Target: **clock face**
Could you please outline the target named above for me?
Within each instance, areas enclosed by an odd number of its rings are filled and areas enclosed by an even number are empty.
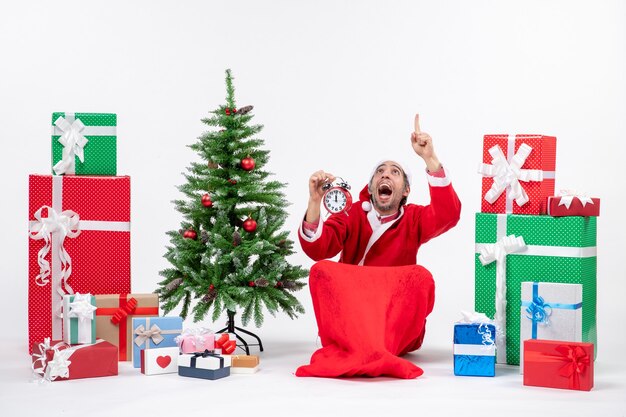
[[[338,189],[331,189],[325,194],[324,199],[324,204],[327,210],[332,213],[338,213],[342,211],[346,208],[347,200],[346,194],[342,190]]]

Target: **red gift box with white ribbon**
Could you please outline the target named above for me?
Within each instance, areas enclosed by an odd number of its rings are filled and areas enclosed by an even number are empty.
[[[50,337],[54,340],[62,340],[62,295],[76,293],[111,294],[130,293],[130,177],[29,175],[29,299],[28,303],[29,333],[29,349],[35,343]]]
[[[482,190],[481,213],[500,213],[537,215],[546,213],[546,197],[554,195],[556,152],[556,137],[541,135],[513,135],[500,134],[496,135],[485,135],[483,141],[483,163],[479,165],[478,172],[483,175],[482,184]]]
[[[528,339],[524,341],[524,372],[523,385],[575,390],[590,391],[594,384],[594,347],[593,343]]]
[[[547,214],[554,217],[575,216],[594,216],[596,217],[600,215],[600,199],[586,196],[585,194],[570,190],[561,190],[557,196],[551,196],[547,198]]]
[[[101,339],[96,340],[96,344],[70,345],[60,341],[51,341],[47,338],[41,343],[35,343],[32,347],[32,370],[43,381],[51,382],[60,380],[77,379],[118,375],[118,351],[117,347]]]

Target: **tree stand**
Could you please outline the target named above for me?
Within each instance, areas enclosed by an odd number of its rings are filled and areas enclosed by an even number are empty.
[[[226,332],[235,334],[236,338],[243,344],[236,347],[242,348],[247,353],[245,354],[250,355],[249,346],[259,346],[260,351],[262,352],[263,348],[261,340],[257,335],[251,332],[236,326],[235,327],[234,321],[235,311],[227,310],[228,321],[227,322],[227,326],[220,330],[215,333],[221,333]],[[237,330],[240,332],[251,336],[256,339],[259,343],[251,344],[247,343],[236,331]]]

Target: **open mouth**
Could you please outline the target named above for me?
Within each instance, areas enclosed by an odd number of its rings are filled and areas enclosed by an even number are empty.
[[[393,191],[390,185],[386,183],[384,183],[379,185],[377,190],[379,198],[384,199],[389,199],[391,196]]]

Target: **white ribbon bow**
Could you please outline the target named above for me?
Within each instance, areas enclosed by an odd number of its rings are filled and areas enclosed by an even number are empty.
[[[503,192],[508,188],[511,198],[515,200],[518,205],[523,207],[530,199],[519,182],[539,181],[543,181],[543,171],[534,169],[521,169],[525,161],[532,151],[532,147],[523,142],[509,163],[502,150],[497,144],[488,150],[493,159],[491,165],[482,163],[479,166],[478,171],[481,175],[494,178],[494,182],[491,188],[485,195],[485,200],[492,204],[496,201]]]
[[[199,328],[189,328],[185,329],[182,333],[174,338],[174,340],[178,345],[181,349],[183,343],[186,339],[194,344],[194,348],[199,349],[204,347],[206,342],[208,338],[213,337],[213,331],[207,328],[201,327]]]
[[[138,347],[145,343],[150,339],[157,345],[161,343],[165,339],[161,334],[161,330],[156,324],[152,324],[151,329],[146,329],[144,325],[141,325],[136,328],[134,332],[137,336],[135,337],[134,342]]]
[[[44,286],[48,284],[51,271],[50,264],[45,258],[50,250],[52,233],[58,233],[59,251],[59,255],[61,262],[61,279],[62,287],[66,288],[68,293],[74,293],[67,283],[71,272],[71,258],[63,245],[65,237],[76,238],[80,233],[79,223],[80,219],[78,214],[70,210],[63,211],[59,214],[52,208],[48,206],[43,206],[34,213],[36,221],[32,223],[29,231],[31,239],[38,240],[43,239],[45,243],[38,253],[38,263],[40,268],[40,272],[36,279],[37,285]],[[45,219],[42,215],[43,209],[47,209],[48,216]]]
[[[32,368],[35,374],[41,376],[41,382],[53,381],[57,378],[69,378],[69,365],[72,363],[69,360],[70,356],[74,353],[74,349],[69,349],[70,346],[62,342],[58,343],[54,346],[50,347],[50,338],[45,338],[43,343],[39,343],[39,348],[40,354],[32,354],[36,359],[33,361]],[[53,350],[54,354],[51,361],[47,361],[47,350]],[[66,347],[66,349],[59,349],[62,347]]]
[[[463,324],[471,324],[486,323],[493,324],[493,320],[492,320],[487,316],[483,313],[472,311],[474,312],[461,311],[462,318],[456,323]]]
[[[578,198],[580,201],[583,207],[585,207],[587,203],[594,204],[592,198],[587,196],[583,193],[579,193],[574,190],[562,190],[558,193],[561,198],[558,205],[564,205],[568,210],[574,198]]]
[[[91,294],[84,294],[76,293],[73,300],[69,305],[68,317],[73,318],[78,318],[79,322],[84,322],[93,320],[94,312],[97,308],[91,304]]]
[[[496,286],[495,309],[494,321],[496,328],[496,344],[499,352],[504,353],[506,344],[506,287],[506,255],[526,250],[526,245],[524,239],[520,236],[511,235],[502,237],[497,243],[490,245],[485,245],[480,252],[479,259],[483,266],[487,265],[492,262],[496,261]]]
[[[53,168],[54,172],[58,175],[75,173],[75,157],[78,157],[81,162],[84,162],[84,147],[89,140],[81,133],[86,126],[78,119],[74,120],[71,124],[61,116],[53,123],[63,132],[58,140],[63,146],[62,158]]]

